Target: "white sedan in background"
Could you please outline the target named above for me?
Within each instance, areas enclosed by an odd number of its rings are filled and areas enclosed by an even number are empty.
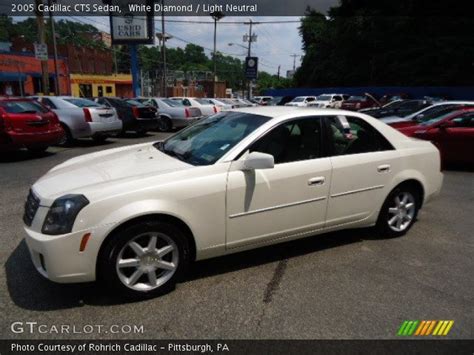
[[[217,106],[208,102],[204,101],[205,99],[194,98],[186,97],[172,97],[169,99],[174,100],[181,102],[184,106],[189,107],[195,107],[199,108],[203,115],[204,116],[209,116],[214,114],[220,111],[221,109]]]
[[[170,290],[191,262],[336,230],[375,226],[380,236],[402,236],[413,226],[420,208],[440,192],[442,181],[439,152],[430,142],[412,139],[373,118],[360,113],[329,109],[302,109],[287,107],[260,107],[221,112],[196,123],[162,142],[148,143],[102,151],[73,158],[52,169],[33,185],[25,205],[24,219],[27,243],[34,264],[39,273],[53,281],[63,283],[100,280],[125,295],[138,298],[154,296]]]
[[[314,96],[297,96],[299,97],[295,97],[292,101],[286,103],[285,106],[301,107],[305,107],[316,101],[318,99]]]

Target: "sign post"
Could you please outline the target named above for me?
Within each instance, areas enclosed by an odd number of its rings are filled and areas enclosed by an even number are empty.
[[[110,16],[110,22],[112,45],[121,45],[125,44],[129,45],[131,59],[132,87],[134,97],[140,96],[140,72],[138,62],[138,44],[154,44],[154,16],[153,11],[147,12],[129,12],[129,4],[148,5],[153,9],[153,0],[112,0],[111,4],[120,6],[122,10],[121,15],[117,16],[111,13]]]

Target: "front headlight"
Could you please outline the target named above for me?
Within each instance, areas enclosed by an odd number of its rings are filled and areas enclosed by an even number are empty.
[[[71,231],[77,215],[89,202],[85,196],[81,195],[74,195],[70,194],[61,197],[55,200],[47,215],[42,228],[42,233],[50,235],[58,235],[72,232]]]

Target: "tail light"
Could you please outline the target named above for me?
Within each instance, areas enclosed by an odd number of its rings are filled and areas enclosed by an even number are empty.
[[[214,113],[217,113],[218,112],[216,106],[213,106]]]
[[[13,130],[13,128],[12,124],[8,118],[8,115],[6,114],[1,114],[0,117],[0,132],[3,131],[8,131]]]
[[[92,118],[90,110],[87,108],[83,108],[84,116],[86,122],[92,122]]]
[[[187,118],[191,117],[191,116],[190,112],[188,108],[185,108],[185,117]]]
[[[357,102],[356,107],[358,110],[361,106],[361,104],[359,103],[358,104]]]
[[[132,110],[133,115],[137,120],[139,117],[139,111],[138,107],[134,106],[133,105]]]

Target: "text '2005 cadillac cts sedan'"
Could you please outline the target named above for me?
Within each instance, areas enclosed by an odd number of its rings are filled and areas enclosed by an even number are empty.
[[[24,218],[28,246],[35,266],[42,275],[53,281],[64,283],[100,280],[109,284],[126,295],[138,297],[155,296],[171,289],[190,262],[340,229],[375,226],[381,235],[396,236],[406,233],[413,224],[422,205],[440,192],[443,178],[438,150],[429,142],[409,138],[383,123],[364,114],[347,111],[282,107],[262,107],[241,109],[219,113],[185,129],[162,142],[142,144],[103,151],[74,158],[52,169],[34,184],[27,199]]]

